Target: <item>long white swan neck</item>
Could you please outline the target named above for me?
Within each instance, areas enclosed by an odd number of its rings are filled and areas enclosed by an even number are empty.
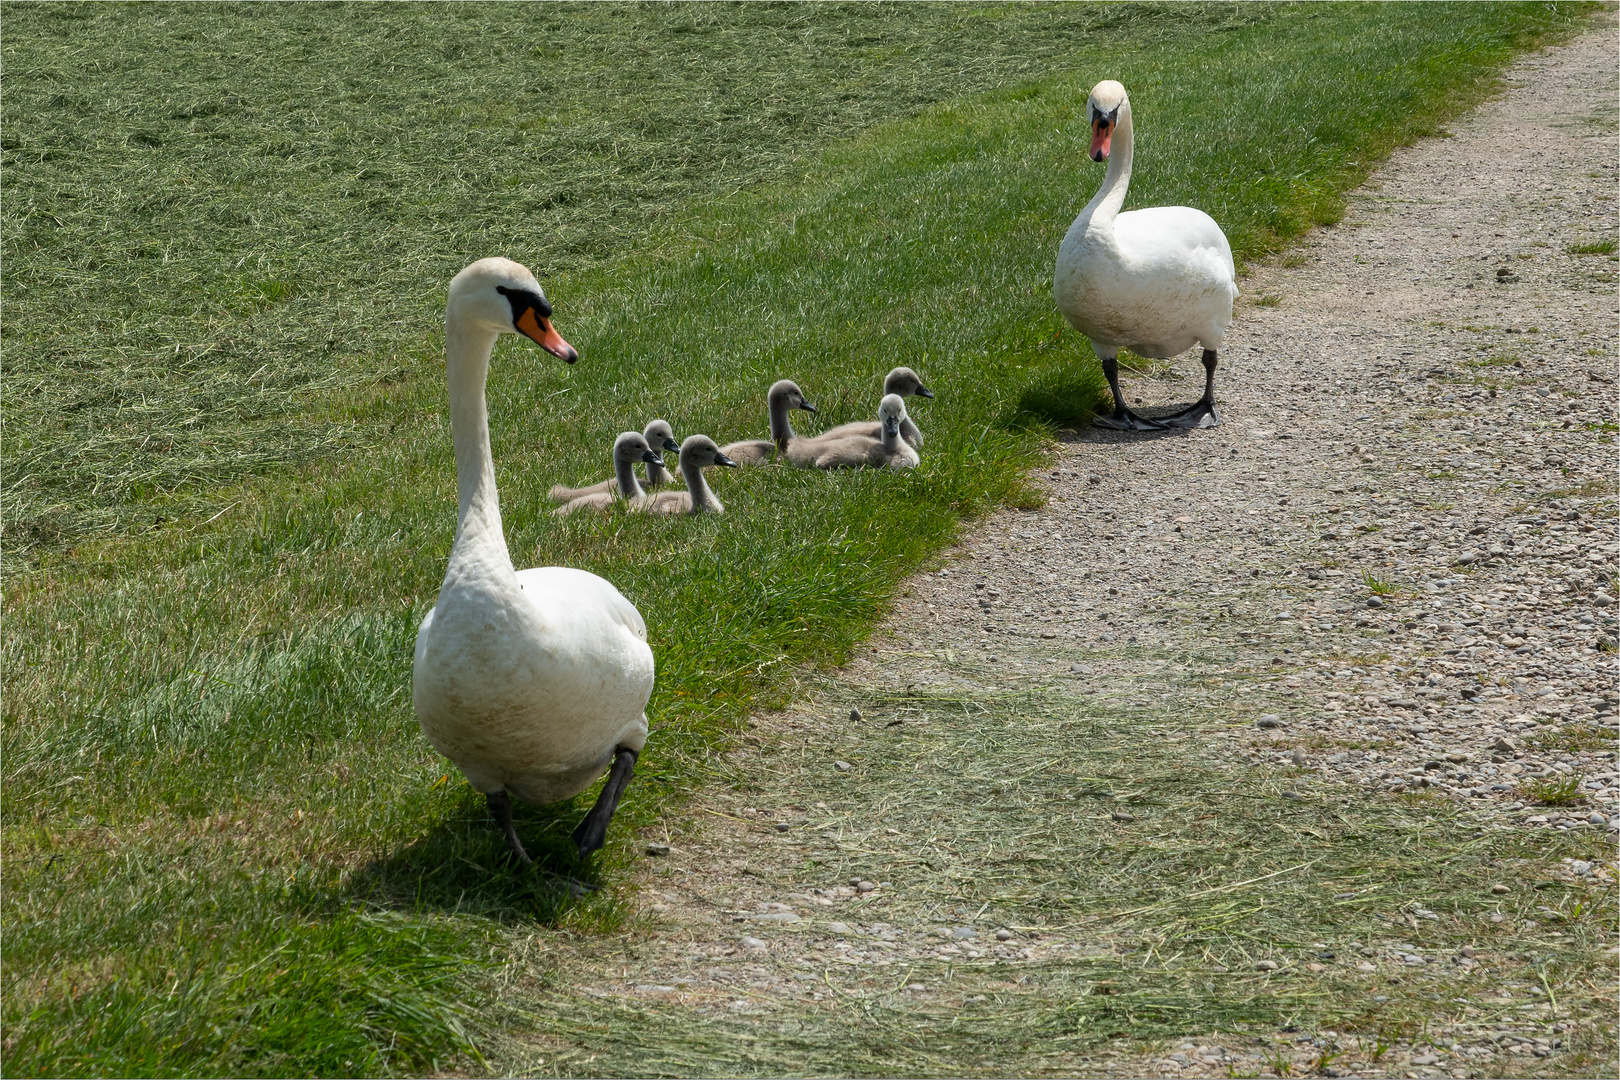
[[[448,391],[457,473],[459,506],[458,529],[450,561],[452,570],[462,561],[475,557],[494,562],[494,568],[513,572],[504,536],[491,454],[485,388],[490,356],[498,334],[459,317],[452,306],[446,317],[446,350]]]
[[[1125,101],[1120,107],[1118,120],[1111,140],[1108,166],[1103,182],[1082,214],[1089,214],[1092,223],[1110,225],[1121,209],[1127,193],[1132,169],[1133,147],[1133,128],[1129,102]]]
[[[704,468],[695,461],[689,460],[679,463],[690,495],[693,512],[712,510],[715,505],[715,499],[704,475]]]
[[[787,446],[796,436],[791,426],[786,395],[772,397],[769,403],[770,426],[771,436],[779,451],[785,451]]]
[[[621,495],[626,499],[637,499],[642,497],[644,493],[634,472],[634,460],[622,457],[615,452],[615,474]],[[649,463],[649,472],[651,467]]]

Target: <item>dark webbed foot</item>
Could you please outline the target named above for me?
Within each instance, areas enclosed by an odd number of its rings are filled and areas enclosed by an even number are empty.
[[[1216,350],[1205,349],[1201,358],[1206,374],[1206,383],[1204,391],[1199,401],[1175,413],[1157,418],[1164,425],[1180,428],[1207,428],[1218,426],[1220,421],[1214,402],[1214,383],[1218,360]]]
[[[606,832],[625,788],[632,777],[638,752],[621,746],[617,752],[607,780],[593,808],[572,834],[579,856],[583,858],[603,846]]]
[[[593,891],[594,887],[586,883],[573,878],[543,870],[539,872],[541,878],[549,884],[576,899],[583,896],[588,892]]]
[[[1099,352],[1102,368],[1115,404],[1112,414],[1105,416],[1100,414],[1093,418],[1094,425],[1113,430],[1140,432],[1164,430],[1165,425],[1135,413],[1126,406],[1118,380],[1117,354]]]
[[[512,819],[512,809],[509,796],[503,791],[485,795],[492,815],[501,827],[515,862],[522,866],[531,867],[535,864],[527,854],[516,834]],[[582,896],[594,887],[583,882],[545,870],[538,870],[539,875],[549,884],[568,893],[575,898]]]
[[[1158,423],[1167,427],[1186,428],[1211,428],[1219,425],[1220,419],[1215,406],[1212,402],[1200,401],[1190,406],[1172,414],[1155,418]]]
[[[1099,414],[1093,418],[1093,425],[1113,430],[1136,432],[1157,431],[1164,430],[1167,425],[1156,420],[1145,417],[1123,407],[1118,407],[1114,413],[1107,415]]]

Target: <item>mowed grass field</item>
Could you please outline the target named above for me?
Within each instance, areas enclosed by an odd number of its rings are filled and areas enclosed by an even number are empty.
[[[1057,242],[1101,175],[1085,158],[1085,91],[1103,76],[1128,85],[1141,130],[1131,206],[1186,202],[1211,211],[1247,260],[1340,213],[1342,194],[1389,152],[1479,99],[1515,51],[1569,31],[1581,9],[1542,5],[1306,6],[150,6],[4,5],[4,616],[4,1061],[8,1074],[385,1074],[477,1066],[480,1004],[507,933],[612,933],[622,918],[614,883],[637,825],[674,813],[745,714],[793,694],[795,671],[847,656],[900,580],[946,544],[965,517],[1020,499],[1052,425],[1083,422],[1104,396],[1090,349],[1055,314],[1048,289]],[[659,665],[651,742],[607,849],[586,867],[571,864],[565,838],[586,804],[522,810],[518,827],[541,862],[606,886],[577,903],[510,869],[480,799],[421,738],[409,709],[410,643],[436,592],[454,531],[455,490],[443,385],[442,288],[462,264],[503,253],[537,270],[582,361],[568,369],[522,341],[498,347],[489,384],[494,454],[514,561],[587,567],[612,579],[646,616]],[[927,439],[921,469],[902,477],[764,471],[716,477],[724,519],[552,519],[544,490],[605,475],[610,438],[654,415],[722,439],[764,434],[764,388],[792,376],[823,409],[808,429],[874,414],[881,374],[898,362],[915,366],[940,397],[914,410]]]

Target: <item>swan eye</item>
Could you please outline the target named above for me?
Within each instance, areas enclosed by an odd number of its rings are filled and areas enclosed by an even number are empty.
[[[514,325],[526,310],[533,310],[540,319],[549,319],[552,314],[552,307],[543,295],[520,289],[509,289],[503,286],[496,286],[497,293],[507,298],[512,310]]]

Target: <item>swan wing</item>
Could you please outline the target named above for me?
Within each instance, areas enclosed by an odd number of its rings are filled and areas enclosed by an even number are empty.
[[[1124,257],[1165,274],[1181,270],[1231,286],[1235,298],[1235,266],[1229,243],[1217,223],[1207,214],[1192,207],[1173,206],[1149,208],[1120,214],[1114,223],[1115,239]]]
[[[521,571],[516,575],[521,588],[549,624],[561,628],[585,623],[598,624],[604,620],[621,626],[642,643],[647,639],[645,622],[637,609],[608,581],[590,572],[564,567],[543,567]]]

